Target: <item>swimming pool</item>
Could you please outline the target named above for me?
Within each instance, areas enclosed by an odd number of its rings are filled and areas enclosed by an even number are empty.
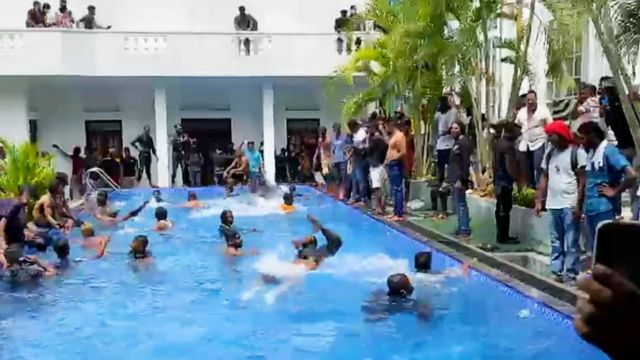
[[[39,287],[11,289],[5,283],[0,290],[0,359],[7,359],[227,359],[529,359],[607,359],[602,353],[582,341],[575,333],[568,319],[482,274],[472,271],[468,278],[452,278],[437,284],[417,285],[416,294],[429,300],[434,312],[429,322],[420,322],[412,314],[400,314],[379,322],[366,322],[360,306],[375,290],[384,288],[386,276],[393,272],[410,271],[414,253],[427,247],[349,207],[311,189],[300,189],[307,197],[299,200],[297,213],[282,215],[277,208],[279,201],[253,200],[246,193],[231,199],[222,199],[222,188],[195,189],[201,199],[210,201],[211,208],[195,211],[169,207],[169,218],[177,225],[170,234],[159,235],[147,230],[153,225],[153,207],[146,208],[140,217],[113,231],[108,253],[104,259],[83,261],[61,277],[43,281]],[[288,264],[294,254],[290,241],[307,235],[311,228],[305,217],[307,211],[317,216],[322,223],[342,236],[344,245],[336,257],[326,261],[317,272],[307,274],[304,279],[277,296],[274,286],[259,287],[257,266],[276,263],[275,257]],[[244,235],[245,247],[261,249],[260,256],[231,259],[222,256],[222,244],[217,232],[220,211],[225,208],[233,209],[238,227],[257,227],[261,232]],[[126,255],[131,238],[138,233],[148,233],[156,263],[149,269],[139,269],[127,262]],[[128,211],[150,197],[150,190],[116,192],[110,196],[111,203]],[[434,251],[433,265],[436,270],[459,266],[458,261]],[[163,196],[168,203],[181,204],[186,198],[186,189],[163,190]],[[89,256],[84,250],[74,246],[71,257]]]

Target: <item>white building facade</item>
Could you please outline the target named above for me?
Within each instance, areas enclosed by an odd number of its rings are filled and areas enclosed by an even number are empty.
[[[187,0],[179,2],[164,0],[67,0],[76,20],[85,14],[87,5],[96,5],[98,23],[114,26],[111,30],[47,29],[25,29],[26,12],[31,8],[32,0],[11,0],[4,4],[0,21],[0,135],[14,141],[35,140],[47,152],[54,143],[69,152],[73,146],[85,146],[94,132],[110,134],[105,141],[122,148],[130,143],[146,125],[151,126],[160,161],[153,168],[153,177],[160,186],[168,186],[170,181],[169,137],[173,132],[173,125],[189,123],[192,132],[218,132],[237,145],[245,139],[264,143],[265,163],[268,178],[273,181],[275,169],[274,153],[287,145],[287,135],[294,122],[316,121],[319,125],[329,127],[340,120],[343,100],[355,87],[328,88],[330,76],[347,58],[346,53],[338,54],[333,24],[340,10],[355,5],[364,10],[365,0],[325,0],[321,1],[293,0]],[[585,81],[596,83],[599,78],[610,73],[592,28],[588,27],[578,48],[576,75]],[[545,77],[544,44],[539,41],[532,44],[531,58],[536,76],[535,84],[523,83],[523,90],[534,88],[542,99],[555,96]],[[496,60],[496,115],[504,117],[509,94],[511,67]],[[234,31],[233,21],[241,4],[259,21],[259,31],[241,35]],[[57,170],[70,172],[70,163],[63,158],[56,158]],[[251,39],[251,55],[243,54],[240,39]],[[53,12],[58,8],[58,0],[52,0]],[[512,32],[507,24],[499,31]],[[546,18],[542,8],[540,18]]]

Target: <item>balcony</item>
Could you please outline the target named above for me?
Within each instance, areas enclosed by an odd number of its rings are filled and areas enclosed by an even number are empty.
[[[45,29],[22,29],[18,30],[0,30],[0,76],[133,76],[156,77],[160,76],[195,77],[328,76],[347,59],[347,54],[337,54],[336,33],[264,33],[260,32],[242,33],[174,32],[158,33]],[[364,42],[371,41],[375,33],[360,33],[353,35],[362,38]],[[250,55],[245,53],[242,42],[247,37],[251,43]]]

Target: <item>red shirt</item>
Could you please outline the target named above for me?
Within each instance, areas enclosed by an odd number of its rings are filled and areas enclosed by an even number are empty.
[[[37,11],[34,9],[32,9],[28,11],[27,18],[28,19],[27,23],[27,27],[37,27],[38,25],[45,26],[45,22],[44,13],[41,11]]]
[[[78,155],[73,155],[71,156],[72,164],[72,174],[73,176],[80,175],[81,173],[84,169],[84,160],[82,156]]]

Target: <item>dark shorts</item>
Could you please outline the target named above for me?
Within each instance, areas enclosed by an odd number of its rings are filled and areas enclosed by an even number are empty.
[[[236,182],[242,183],[246,182],[246,178],[245,174],[239,173],[235,173],[231,175],[231,179],[235,181]]]

